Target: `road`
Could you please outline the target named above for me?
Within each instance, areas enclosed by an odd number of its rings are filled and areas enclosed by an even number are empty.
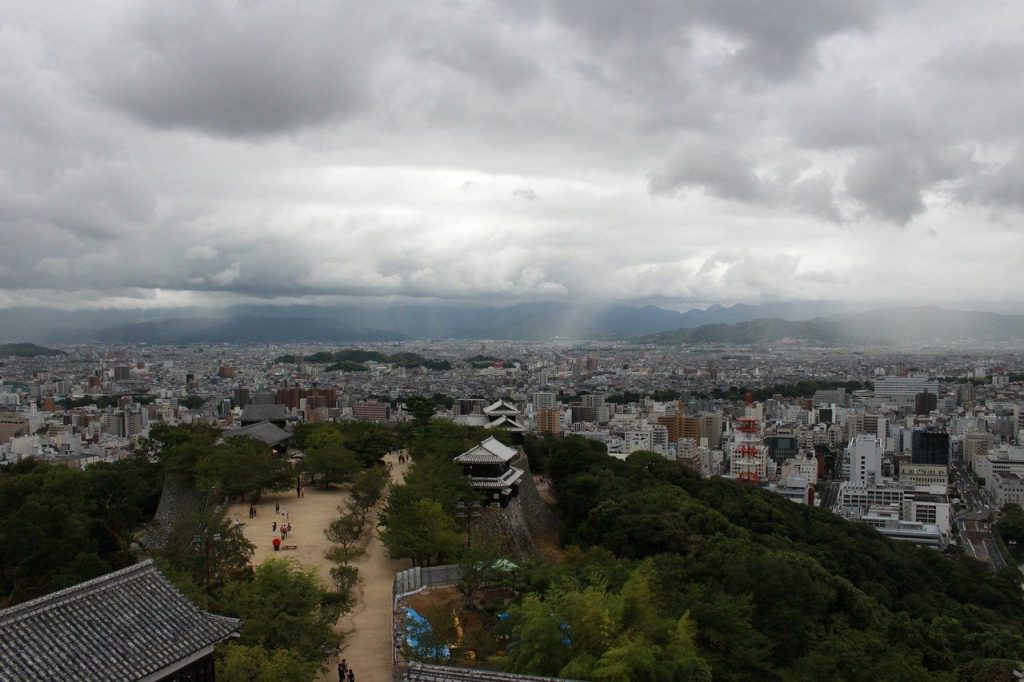
[[[962,461],[954,461],[950,466],[956,475],[954,486],[962,505],[961,511],[956,515],[955,521],[960,531],[960,543],[966,553],[976,559],[990,564],[996,573],[1006,567],[1005,559],[999,549],[992,534],[991,527],[995,515],[993,507],[985,491],[979,488]]]

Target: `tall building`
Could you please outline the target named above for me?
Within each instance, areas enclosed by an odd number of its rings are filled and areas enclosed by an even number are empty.
[[[5,443],[11,438],[17,436],[27,435],[29,431],[29,421],[23,415],[16,413],[5,412],[0,412],[0,444]]]
[[[556,403],[556,394],[552,392],[535,392],[533,398],[533,403],[534,411],[538,413],[544,409],[551,409],[555,407]]]
[[[128,366],[114,366],[114,381],[129,381],[131,378],[131,368]]]
[[[994,442],[992,435],[983,431],[975,431],[964,434],[963,454],[964,462],[971,468],[975,470],[980,459],[986,455]]]
[[[538,428],[541,433],[550,433],[560,437],[562,431],[561,410],[556,407],[545,407],[537,411],[537,418]]]
[[[233,392],[232,404],[236,407],[243,408],[251,402],[250,391],[248,388],[236,388]]]
[[[700,427],[701,423],[698,418],[685,415],[681,411],[674,414],[668,415],[662,415],[657,418],[657,423],[665,427],[668,433],[668,442],[675,443],[681,438],[690,438],[699,443],[701,436]]]
[[[914,403],[915,415],[922,416],[926,416],[937,409],[937,395],[929,392],[923,392],[915,395]]]
[[[924,375],[913,375],[905,377],[893,376],[880,377],[875,381],[874,391],[875,397],[894,404],[898,407],[913,408],[915,401],[915,397],[920,393],[931,393],[938,396],[938,380]]]
[[[707,439],[708,445],[712,449],[719,449],[721,446],[721,442],[723,426],[723,417],[721,413],[716,411],[702,411],[696,416],[699,422],[698,435],[698,443],[702,439]],[[685,433],[683,437],[689,437]]]
[[[948,434],[936,431],[919,430],[912,433],[911,464],[934,465],[949,465],[950,439]]]
[[[849,480],[856,483],[873,484],[882,480],[882,450],[880,442],[876,436],[861,434],[852,439],[846,449],[846,454],[849,460]]]

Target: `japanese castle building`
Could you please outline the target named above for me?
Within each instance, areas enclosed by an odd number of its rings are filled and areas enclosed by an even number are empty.
[[[499,504],[504,507],[511,498],[519,494],[519,483],[525,471],[509,464],[518,455],[518,451],[501,443],[492,436],[468,451],[454,458],[455,462],[461,465],[464,473],[470,477],[472,487],[482,492],[485,496],[486,502]]]
[[[522,434],[528,430],[518,421],[521,415],[520,411],[512,404],[500,398],[499,400],[483,409],[483,413],[489,420],[488,428],[499,428],[513,433]]]

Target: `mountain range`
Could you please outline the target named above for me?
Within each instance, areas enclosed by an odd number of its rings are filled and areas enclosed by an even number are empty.
[[[65,311],[20,308],[0,310],[0,341],[92,342],[192,343],[196,342],[263,343],[308,342],[374,342],[426,339],[547,340],[557,338],[636,340],[640,342],[667,345],[686,343],[727,343],[744,344],[795,341],[823,345],[877,345],[908,344],[920,346],[961,342],[989,343],[1024,339],[1024,316],[918,307],[871,309],[871,305],[816,301],[798,301],[751,305],[719,306],[681,312],[652,305],[641,306],[548,302],[492,306],[438,304],[363,306],[298,306],[240,305],[218,310],[194,308],[163,310],[105,310]]]
[[[681,328],[639,337],[637,342],[664,345],[718,343],[747,344],[781,342],[801,342],[819,345],[873,345],[880,346],[909,345],[918,347],[954,343],[982,345],[1024,341],[1024,316],[952,310],[929,306],[925,307],[904,307],[818,317],[809,320],[797,321],[774,318],[762,318],[731,324],[712,324],[691,328]]]

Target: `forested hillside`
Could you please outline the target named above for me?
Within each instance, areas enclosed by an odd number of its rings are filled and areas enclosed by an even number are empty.
[[[658,455],[637,452],[625,462],[606,456],[598,445],[573,438],[558,444],[534,442],[529,449],[536,466],[547,464],[556,488],[567,542],[581,547],[563,566],[539,568],[528,580],[533,590],[514,611],[508,666],[517,671],[598,679],[700,679],[708,674],[720,680],[894,680],[991,679],[1024,657],[1024,612],[1018,574],[1011,570],[994,577],[984,565],[966,558],[950,559],[933,551],[891,542],[867,527],[849,523],[829,513],[794,504],[772,493],[720,479],[700,480]]]

